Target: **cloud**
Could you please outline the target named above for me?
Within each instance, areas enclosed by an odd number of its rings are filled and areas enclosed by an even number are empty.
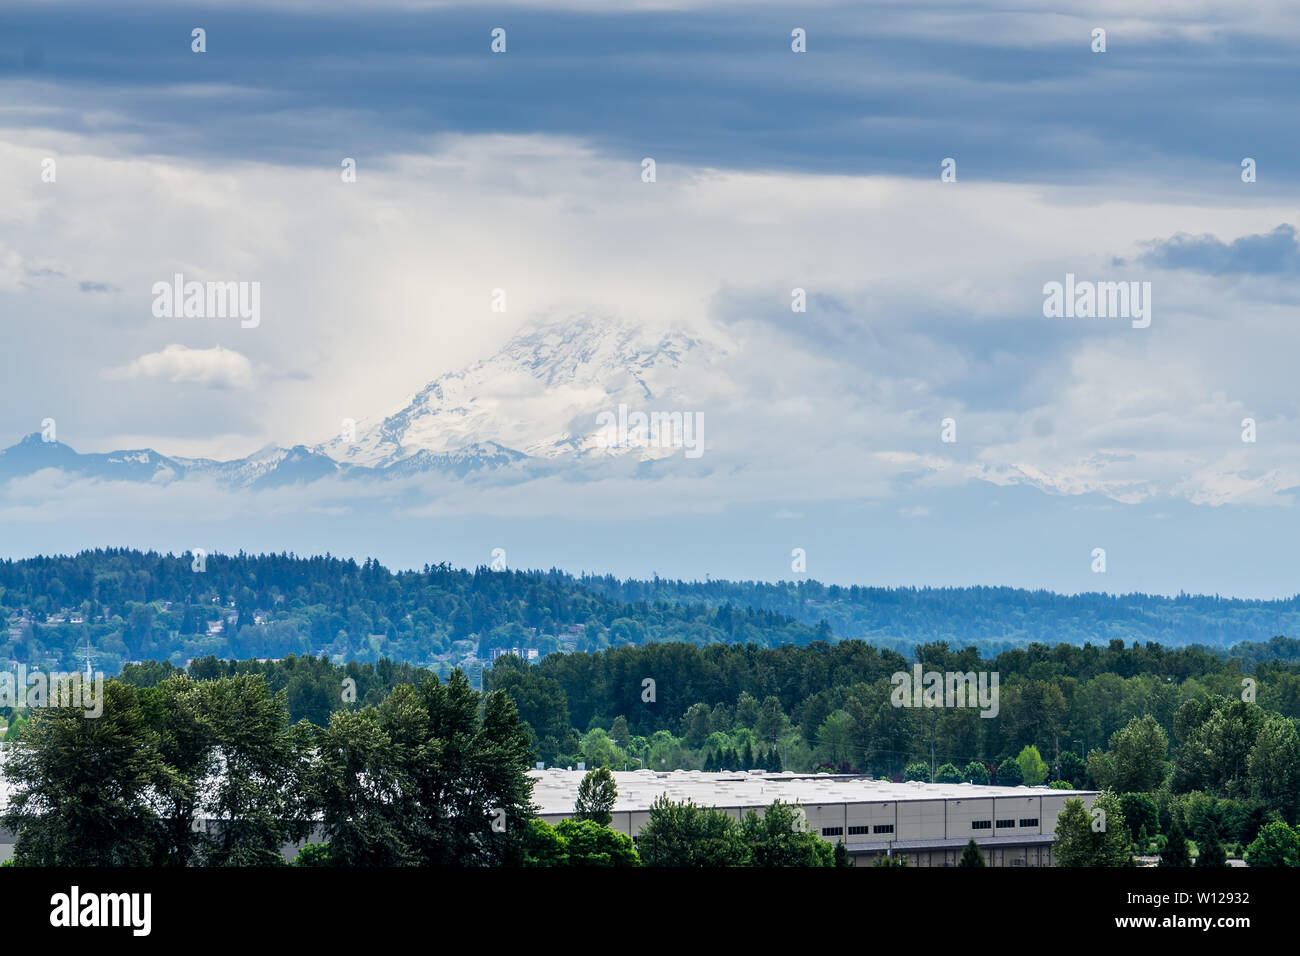
[[[1208,234],[1194,236],[1182,233],[1165,240],[1154,240],[1142,243],[1146,250],[1138,260],[1141,264],[1163,269],[1186,270],[1213,276],[1230,275],[1270,275],[1291,276],[1300,275],[1300,245],[1294,225],[1282,224],[1268,233],[1242,236],[1228,243]]]
[[[364,160],[356,184],[343,184],[335,168],[110,157],[98,141],[67,138],[60,184],[0,182],[0,209],[32,209],[40,229],[14,227],[11,244],[65,275],[111,276],[118,293],[79,296],[75,283],[40,283],[0,302],[6,314],[40,314],[41,323],[13,323],[13,348],[44,356],[46,342],[75,337],[88,347],[15,370],[13,436],[50,414],[78,451],[113,451],[124,433],[166,454],[232,458],[268,444],[313,443],[335,435],[342,417],[362,421],[390,414],[433,379],[489,356],[532,316],[607,315],[653,328],[698,328],[726,342],[724,359],[685,371],[662,405],[702,411],[708,424],[704,465],[680,476],[697,484],[683,505],[733,496],[804,514],[803,501],[882,498],[911,485],[932,489],[970,480],[1028,484],[1058,493],[1262,501],[1286,483],[1293,398],[1287,385],[1294,333],[1287,302],[1260,300],[1240,310],[1233,282],[1203,274],[1157,284],[1152,328],[1043,318],[1041,288],[1069,271],[1095,277],[1151,234],[1255,235],[1278,223],[1282,210],[1122,198],[1108,188],[1050,187],[661,166],[658,183],[641,183],[638,168],[567,137],[447,135],[418,151]],[[175,273],[261,281],[264,318],[257,329],[151,317],[149,287]],[[572,390],[541,392],[527,379],[495,382],[501,413],[531,428],[563,430],[588,397]],[[1226,441],[1246,414],[1262,423],[1250,468],[1281,477],[1232,484]],[[0,139],[0,160],[37,169],[42,151]],[[556,482],[533,490],[536,508],[579,509]],[[1223,317],[1234,316],[1238,347],[1221,349]],[[939,444],[940,421],[957,418],[959,442]],[[133,388],[94,388],[103,366]],[[255,210],[259,229],[250,234],[231,208]],[[495,287],[509,292],[508,314],[488,308]],[[808,292],[808,312],[791,312],[791,288]],[[86,215],[105,225],[92,236],[82,226]]]
[[[244,356],[235,351],[218,347],[207,349],[193,349],[172,343],[160,351],[142,355],[126,365],[109,369],[104,372],[104,378],[111,381],[160,380],[176,384],[191,383],[213,388],[250,388],[254,381],[252,363]]]
[[[473,5],[450,3],[337,3],[326,15],[299,2],[196,9],[209,32],[209,53],[195,56],[167,6],[157,3],[8,4],[4,33],[40,39],[50,51],[43,64],[5,70],[6,51],[0,46],[0,88],[9,102],[24,104],[0,115],[0,124],[101,131],[124,153],[310,164],[327,157],[416,150],[430,128],[482,136],[498,132],[580,138],[609,155],[738,169],[898,175],[937,180],[939,159],[956,158],[961,181],[1096,182],[1123,189],[1126,181],[1213,182],[1222,177],[1222,143],[1292,155],[1297,135],[1283,125],[1261,138],[1259,124],[1285,112],[1300,79],[1288,39],[1300,35],[1300,16],[1285,4],[1063,3],[1046,12],[1030,2],[906,2],[860,5],[821,3],[802,8],[798,23],[808,30],[808,53],[790,52],[791,17],[784,4],[646,2],[611,5],[595,0],[507,5],[498,15],[510,34],[509,53],[488,53],[488,23]],[[1090,31],[1100,23],[1110,29],[1110,53],[1089,53]],[[1280,177],[1270,188],[1296,191]],[[82,29],[65,30],[70,15]]]

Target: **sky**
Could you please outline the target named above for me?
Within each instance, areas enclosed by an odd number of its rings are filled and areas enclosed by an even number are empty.
[[[1192,591],[1254,597],[1293,595],[1300,455],[1294,365],[1300,273],[1297,100],[1300,12],[1288,3],[1140,3],[974,3],[582,3],[8,3],[0,11],[0,317],[4,337],[0,448],[56,419],[59,439],[84,453],[148,446],[166,454],[223,458],[331,438],[341,417],[385,415],[435,378],[491,356],[528,324],[590,314],[651,331],[688,330],[722,358],[686,364],[666,400],[704,413],[707,453],[664,460],[651,469],[563,467],[524,484],[438,479],[383,493],[338,487],[257,492],[89,481],[46,472],[0,485],[0,554],[12,557],[106,545],[372,554],[393,566],[487,563],[499,546],[511,565],[672,577],[797,578],[884,585],[998,584],[1069,591]],[[151,286],[175,275],[261,283],[261,322],[154,316]],[[1139,283],[1148,318],[1045,316],[1045,285],[1075,281]],[[508,312],[490,311],[492,289],[509,290]],[[791,289],[805,289],[807,311],[791,311]],[[341,181],[343,159],[356,160],[356,182]],[[192,51],[192,29],[205,30],[206,52]],[[505,53],[490,50],[495,28],[505,29]]]

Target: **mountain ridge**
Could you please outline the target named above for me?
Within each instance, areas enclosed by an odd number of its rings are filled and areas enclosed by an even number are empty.
[[[190,478],[207,478],[232,487],[262,490],[325,479],[401,478],[436,473],[462,478],[484,471],[501,471],[562,458],[616,457],[638,449],[642,458],[661,457],[663,450],[603,443],[595,425],[598,414],[624,404],[666,400],[688,355],[706,360],[722,352],[698,336],[678,330],[658,332],[600,317],[583,315],[565,320],[537,320],[522,327],[492,356],[429,381],[402,407],[379,419],[354,422],[355,433],[312,444],[268,445],[247,456],[227,460],[167,455],[152,448],[81,454],[68,445],[33,432],[0,453],[0,479],[24,477],[50,467],[91,479],[163,483]]]

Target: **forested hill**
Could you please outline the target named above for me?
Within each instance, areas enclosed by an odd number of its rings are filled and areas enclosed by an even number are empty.
[[[88,645],[96,667],[112,675],[127,661],[160,660],[180,665],[192,658],[272,659],[306,654],[367,663],[384,659],[425,665],[444,675],[455,665],[471,670],[496,647],[536,648],[540,656],[559,650],[596,650],[619,645],[682,641],[695,644],[748,643],[769,647],[834,640],[829,628],[804,624],[770,612],[701,604],[627,603],[593,592],[565,573],[453,569],[447,563],[395,574],[375,561],[290,555],[208,555],[199,563],[192,556],[112,549],[0,562],[0,611],[7,617],[7,631],[0,631],[0,667],[19,663],[77,669]]]
[[[129,660],[168,660],[177,664],[207,655],[243,659],[309,654],[369,663],[384,658],[445,670],[490,658],[493,648],[534,647],[541,656],[560,650],[596,651],[611,646],[680,641],[696,644],[739,643],[768,647],[855,638],[910,654],[915,645],[940,641],[989,653],[1030,643],[1109,644],[1112,640],[1221,649],[1245,641],[1256,642],[1266,658],[1269,638],[1300,633],[1300,601],[1261,602],[1204,597],[1064,595],[1002,588],[898,589],[826,586],[814,581],[791,583],[643,581],[573,576],[564,572],[464,570],[441,564],[396,574],[375,561],[289,555],[209,555],[201,564],[189,556],[112,549],[0,562],[0,609],[8,620],[0,635],[0,664],[78,667],[87,647],[99,669],[113,674]]]
[[[988,654],[1035,641],[1048,644],[1106,643],[1112,639],[1177,646],[1194,644],[1219,649],[1245,641],[1264,642],[1277,635],[1300,636],[1300,596],[1271,601],[1247,600],[1201,595],[1158,596],[1139,593],[1120,595],[1097,593],[1070,595],[1005,587],[907,588],[826,585],[814,580],[774,583],[743,581],[622,580],[611,576],[582,576],[579,581],[593,591],[619,601],[727,604],[769,611],[807,623],[827,622],[836,636],[910,651],[916,644],[942,640],[955,647],[977,646]]]

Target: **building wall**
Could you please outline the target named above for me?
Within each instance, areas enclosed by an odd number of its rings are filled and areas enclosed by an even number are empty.
[[[1050,843],[981,845],[983,838],[1034,837],[1054,834],[1057,819],[1069,797],[1046,791],[1027,796],[933,799],[844,803],[807,803],[802,805],[812,830],[831,843],[844,842],[848,847],[855,843],[898,841],[947,840],[962,841],[950,848],[915,851],[896,850],[894,854],[907,857],[910,866],[955,866],[968,840],[974,838],[985,855],[987,866],[1054,866]],[[612,828],[635,839],[649,818],[648,811],[618,811],[613,813]],[[871,865],[880,852],[849,850],[857,865]],[[720,810],[739,820],[747,808],[718,806]],[[540,817],[553,826],[569,814],[551,814]],[[1085,806],[1091,806],[1093,796],[1084,796]]]
[[[1055,865],[1052,852],[1053,848],[1051,843],[1039,845],[1002,845],[993,847],[981,846],[988,867],[1050,867]],[[908,867],[955,867],[959,861],[965,846],[951,848],[903,851],[894,851],[893,857],[906,859]],[[856,866],[873,866],[883,852],[850,853]]]

